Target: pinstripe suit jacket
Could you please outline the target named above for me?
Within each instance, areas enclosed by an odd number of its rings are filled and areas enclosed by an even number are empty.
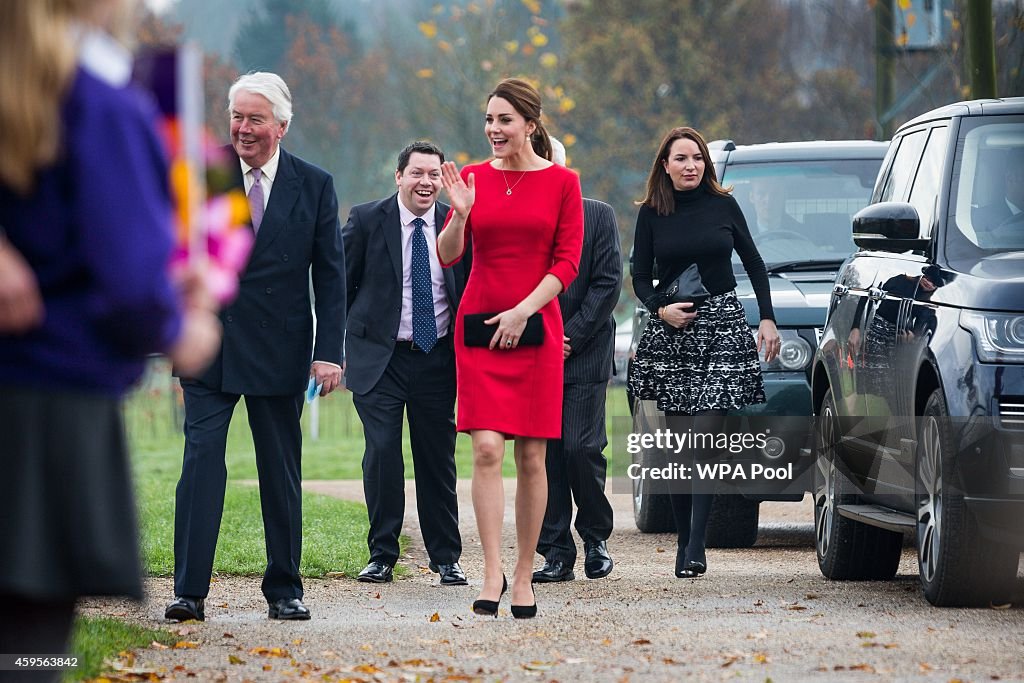
[[[584,238],[578,276],[559,297],[565,332],[573,351],[565,363],[565,383],[601,382],[608,380],[612,366],[615,326],[612,313],[619,297],[622,273],[622,262],[618,231],[614,211],[608,204],[584,197]]]

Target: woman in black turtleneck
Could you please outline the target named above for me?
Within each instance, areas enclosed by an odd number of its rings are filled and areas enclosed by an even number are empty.
[[[654,400],[667,417],[687,416],[695,419],[674,432],[717,433],[728,410],[766,401],[758,356],[763,347],[767,363],[779,353],[780,341],[774,320],[767,273],[736,200],[718,182],[704,138],[693,128],[673,128],[662,141],[647,181],[647,191],[638,213],[634,243],[632,277],[635,293],[652,314],[640,340],[628,377],[629,390],[636,399]],[[670,498],[678,532],[675,574],[681,578],[693,578],[706,572],[705,535],[713,494],[694,480],[692,491],[686,481],[673,482]],[[696,263],[703,285],[712,296],[695,309],[691,303],[673,303],[652,283],[655,263],[664,282],[671,282],[688,266]],[[736,296],[731,254],[736,250],[754,287],[761,319],[756,347],[748,329],[742,304]],[[702,460],[715,452],[691,453]]]

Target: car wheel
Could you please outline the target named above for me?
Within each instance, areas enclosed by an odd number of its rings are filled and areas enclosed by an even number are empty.
[[[645,490],[645,480],[633,480],[633,506],[635,521],[638,530],[644,533],[660,533],[675,532],[676,528],[668,494],[655,494]]]
[[[964,501],[956,481],[956,458],[946,404],[941,390],[936,389],[929,397],[919,424],[918,442],[915,469],[918,562],[922,587],[929,603],[939,606],[983,606],[995,601],[1007,601],[1016,575],[1018,553],[1014,548],[992,541],[982,536]]]
[[[815,471],[814,494],[815,534],[816,552],[820,571],[826,578],[849,580],[889,579],[894,576],[898,567],[902,546],[902,534],[873,526],[842,516],[838,506],[857,503],[858,497],[856,488],[843,471],[838,451],[841,434],[833,396],[829,389],[819,408],[815,434]]]
[[[750,548],[756,541],[758,532],[759,512],[759,501],[749,499],[738,493],[720,494],[715,495],[707,526],[706,546],[712,548]]]

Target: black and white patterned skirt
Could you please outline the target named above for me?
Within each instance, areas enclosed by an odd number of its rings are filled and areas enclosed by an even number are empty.
[[[677,329],[653,316],[641,335],[628,377],[629,392],[637,399],[656,400],[658,409],[689,414],[708,409],[736,409],[748,405],[765,402],[764,386],[755,342],[745,318],[744,308],[733,290],[711,297],[697,309],[695,319],[685,328]]]

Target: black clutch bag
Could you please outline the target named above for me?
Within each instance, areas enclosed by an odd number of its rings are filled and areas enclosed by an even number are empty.
[[[497,329],[497,324],[485,324],[484,321],[494,317],[498,313],[478,313],[463,315],[463,324],[464,342],[467,347],[488,347]],[[544,331],[542,315],[538,312],[529,317],[525,328],[516,346],[538,346],[543,343]]]
[[[700,306],[711,296],[702,283],[697,265],[692,263],[678,276],[668,282],[662,291],[667,298],[667,303],[692,303],[694,309]]]

